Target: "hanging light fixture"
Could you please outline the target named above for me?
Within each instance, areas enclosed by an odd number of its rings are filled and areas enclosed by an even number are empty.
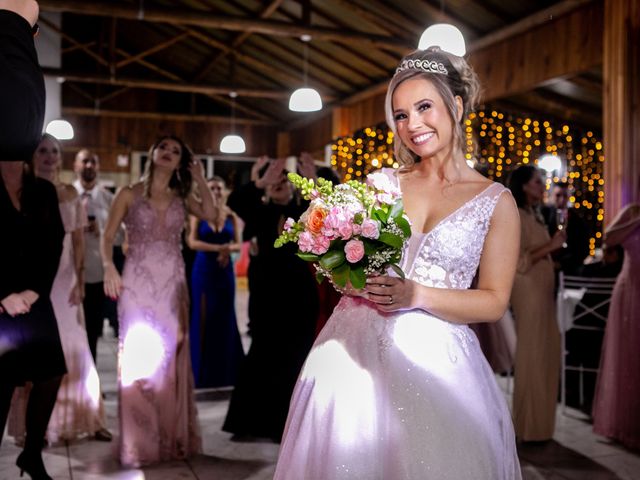
[[[227,135],[221,140],[219,148],[222,153],[236,154],[245,152],[246,148],[245,143],[242,137],[234,133],[235,131],[235,99],[238,95],[234,90],[228,94],[232,98],[231,105],[231,133]]]
[[[69,140],[74,138],[74,131],[72,125],[68,121],[60,119],[50,121],[46,127],[45,132],[51,135],[59,140]]]
[[[561,159],[556,155],[550,154],[546,154],[541,156],[538,160],[538,166],[547,172],[547,174],[551,174],[554,172],[560,172],[562,168],[562,163]]]
[[[308,35],[304,35],[300,38],[304,45],[303,74],[303,79],[304,87],[298,89],[293,92],[289,101],[289,109],[293,111],[302,112],[310,112],[322,110],[322,100],[318,92],[314,89],[307,86],[308,52],[308,43],[312,37]]]
[[[464,37],[458,28],[450,24],[439,23],[429,26],[423,33],[420,39],[418,49],[424,50],[432,46],[436,46],[443,50],[457,56],[464,56],[466,52]]]

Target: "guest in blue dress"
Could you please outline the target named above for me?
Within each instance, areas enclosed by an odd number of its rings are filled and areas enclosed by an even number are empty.
[[[231,253],[240,251],[241,243],[241,234],[238,217],[226,206],[227,191],[224,179],[214,176],[207,182],[220,206],[220,214],[214,223],[208,223],[191,216],[187,242],[190,248],[196,251],[191,278],[192,309],[190,326],[191,356],[196,388],[206,388],[235,385],[238,367],[244,355],[236,320],[235,305],[235,278]]]

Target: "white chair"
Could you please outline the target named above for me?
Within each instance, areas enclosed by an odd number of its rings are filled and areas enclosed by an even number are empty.
[[[579,371],[579,394],[580,406],[584,404],[583,382],[585,373],[597,375],[598,368],[585,367],[581,365],[567,365],[567,357],[566,333],[569,329],[588,331],[604,331],[603,327],[580,325],[574,323],[581,318],[590,315],[605,322],[607,317],[600,312],[602,308],[609,305],[616,278],[609,278],[570,276],[560,273],[557,300],[557,316],[561,337],[562,352],[561,357],[561,395],[562,411],[564,415],[566,408],[566,372],[571,371]],[[596,301],[596,305],[587,305],[583,303],[585,294],[589,294],[591,299]],[[579,305],[582,309],[576,314],[576,310]]]

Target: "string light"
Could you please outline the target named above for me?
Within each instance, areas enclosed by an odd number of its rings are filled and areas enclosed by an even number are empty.
[[[485,109],[470,114],[465,121],[463,130],[465,137],[465,160],[476,160],[478,168],[482,169],[492,179],[504,183],[510,172],[521,164],[538,164],[538,159],[547,154],[561,157],[565,163],[561,176],[548,178],[546,186],[549,191],[554,181],[566,182],[569,186],[571,207],[587,222],[593,235],[589,240],[590,254],[594,256],[596,248],[602,244],[602,224],[604,217],[604,156],[602,140],[591,131],[583,131],[578,128],[552,120],[516,116],[495,110]],[[384,167],[398,167],[393,157],[393,134],[384,123],[357,131],[351,136],[340,137],[332,143],[331,165],[340,172],[345,180],[363,178],[371,171]]]

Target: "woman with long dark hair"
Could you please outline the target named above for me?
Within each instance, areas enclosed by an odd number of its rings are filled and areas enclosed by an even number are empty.
[[[540,172],[535,166],[523,165],[512,171],[509,180],[509,187],[518,206],[521,220],[521,245],[511,302],[517,333],[514,380],[513,414],[516,436],[523,441],[545,441],[553,438],[560,367],[560,335],[556,319],[554,292],[555,278],[553,264],[550,253],[561,248],[566,238],[565,232],[559,230],[551,239],[538,208],[543,199],[545,188]]]
[[[194,158],[187,145],[176,136],[163,136],[151,147],[143,180],[120,190],[114,199],[103,235],[102,254],[105,267],[104,288],[107,296],[117,298],[120,328],[118,364],[120,430],[119,457],[122,465],[139,466],[172,459],[182,459],[202,451],[193,391],[193,376],[191,371],[189,347],[189,302],[181,244],[181,236],[188,213],[208,221],[215,221],[217,209],[204,177],[202,164]],[[122,279],[112,262],[113,240],[119,225],[124,221],[127,231],[128,247]],[[194,183],[199,192],[193,192]]]

